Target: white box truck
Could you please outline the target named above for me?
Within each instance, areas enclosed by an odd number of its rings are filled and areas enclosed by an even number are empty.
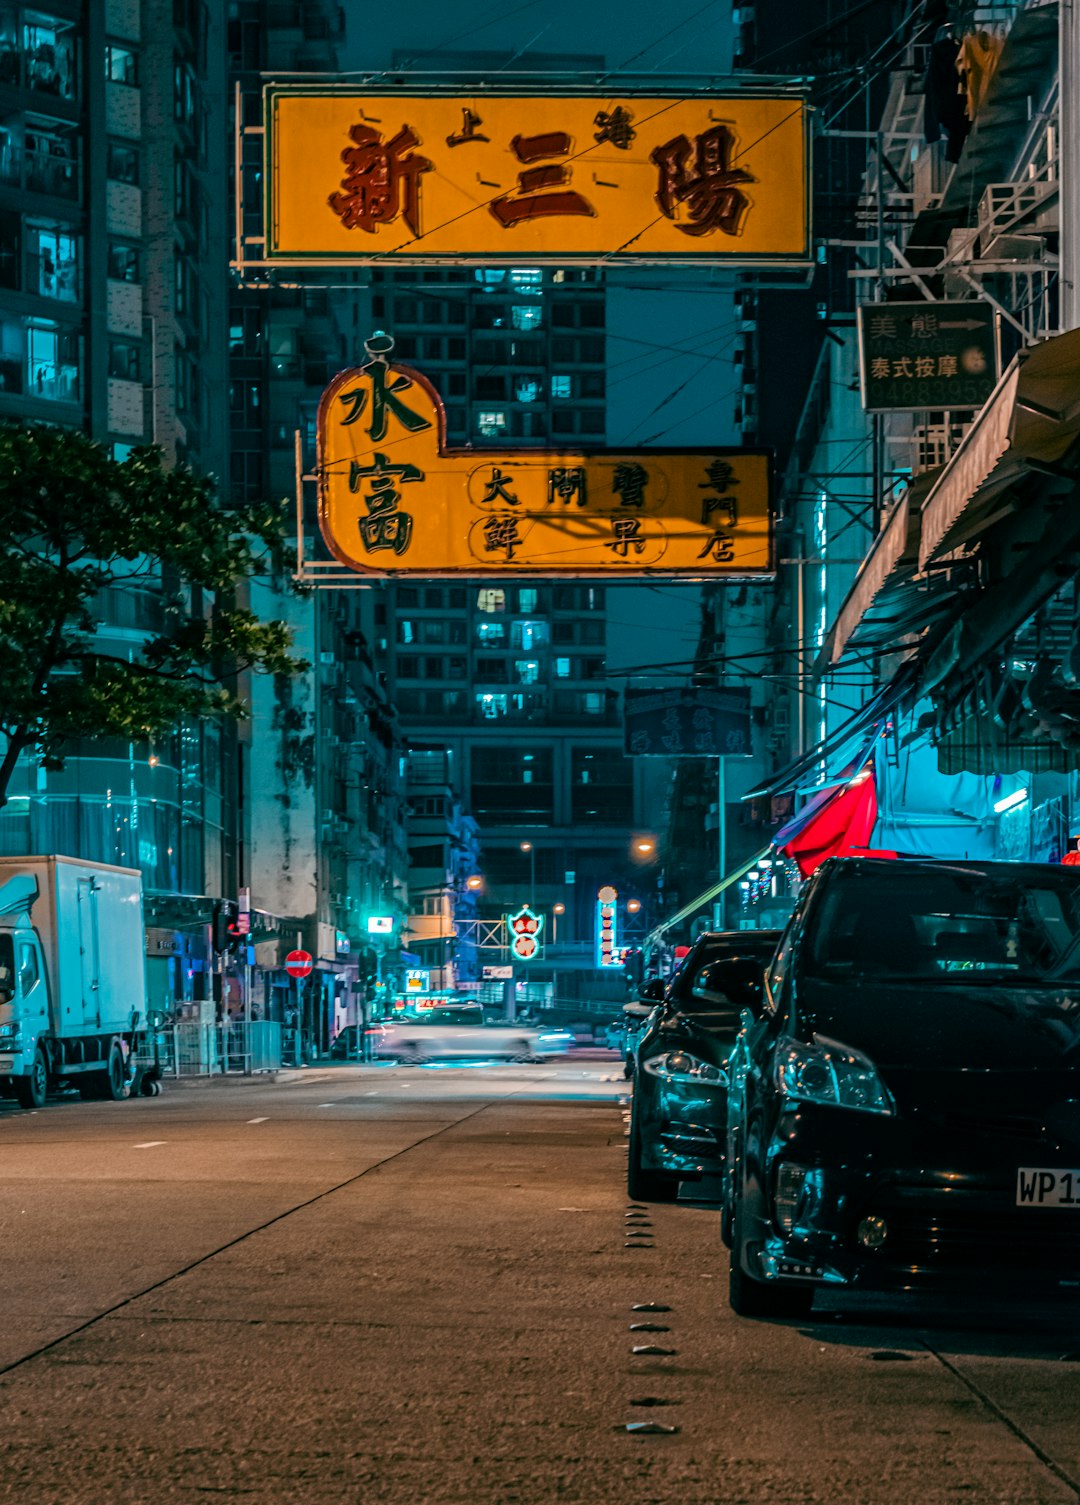
[[[61,856],[0,857],[0,1089],[29,1109],[43,1106],[50,1085],[75,1084],[85,1097],[127,1098],[136,1079],[136,1056],[148,1030],[144,963],[145,943],[140,872]],[[152,1068],[138,1073],[143,1091],[155,1091],[158,1073]]]

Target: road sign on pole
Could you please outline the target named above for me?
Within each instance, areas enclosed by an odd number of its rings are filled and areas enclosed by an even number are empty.
[[[298,978],[304,978],[311,974],[313,964],[313,960],[310,954],[302,950],[294,950],[287,955],[285,963],[286,970],[291,977]]]

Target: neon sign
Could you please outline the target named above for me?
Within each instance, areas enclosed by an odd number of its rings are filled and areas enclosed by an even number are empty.
[[[535,914],[526,904],[514,915],[508,916],[507,923],[510,934],[510,952],[515,959],[526,961],[536,960],[540,950],[539,937],[544,925],[544,916]]]
[[[599,889],[597,900],[597,966],[602,967],[620,965],[621,959],[617,944],[617,890],[609,885]]]

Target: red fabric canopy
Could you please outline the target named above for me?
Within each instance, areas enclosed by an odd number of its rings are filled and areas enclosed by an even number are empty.
[[[817,797],[777,838],[778,850],[797,863],[802,876],[808,877],[830,856],[852,855],[857,851],[865,854],[877,817],[877,804],[874,765],[872,759],[853,779]],[[804,822],[799,818],[804,815],[810,815]]]

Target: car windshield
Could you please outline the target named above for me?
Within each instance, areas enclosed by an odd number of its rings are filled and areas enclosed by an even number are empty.
[[[992,983],[1055,986],[1080,982],[1080,873],[1075,868],[898,864],[875,870],[861,866],[834,873],[814,911],[805,956],[806,975],[829,981],[853,976],[963,984]]]
[[[735,945],[729,937],[704,944],[688,956],[671,980],[667,1001],[676,1003],[683,1012],[710,1012],[716,1008],[716,1002],[694,998],[693,990],[705,969],[716,961],[737,956],[761,961],[763,970],[775,947],[777,936],[762,940],[760,931]]]

